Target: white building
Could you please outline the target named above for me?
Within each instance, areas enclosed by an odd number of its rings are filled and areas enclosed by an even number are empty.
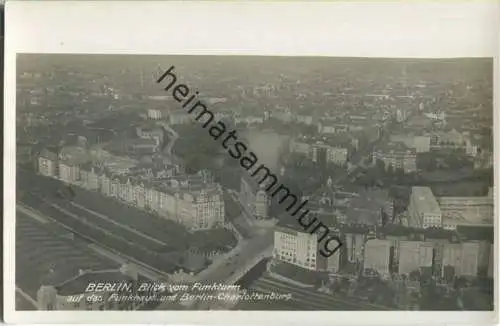
[[[415,136],[413,140],[414,144],[414,148],[415,148],[417,153],[426,153],[430,151],[430,136]]]
[[[381,276],[385,276],[389,275],[390,253],[391,241],[387,240],[371,239],[366,242],[365,247],[364,265],[364,269],[373,269],[377,271]]]
[[[76,146],[70,146],[62,148],[59,154],[58,169],[58,176],[60,180],[66,183],[73,184],[77,183],[81,179],[80,174],[80,166],[90,161],[90,156],[86,149],[82,147]]]
[[[59,179],[64,182],[70,184],[74,184],[80,180],[80,171],[79,167],[78,162],[77,162],[73,160],[63,160],[59,161]]]
[[[158,120],[162,119],[162,112],[158,109],[148,109],[148,110],[147,114],[149,119]]]
[[[442,215],[441,210],[437,201],[430,188],[428,187],[412,187],[412,190],[410,198],[410,203],[408,208],[410,220],[409,221],[411,227],[419,228],[442,227]]]
[[[347,161],[348,155],[348,151],[346,148],[330,147],[327,150],[327,162],[336,164],[340,165],[344,165]]]
[[[192,230],[209,229],[214,227],[223,225],[225,218],[225,209],[222,190],[219,184],[188,185],[184,185],[177,183],[177,185],[169,186],[164,186],[156,188],[159,198],[159,208],[152,206],[153,210],[157,210],[159,215],[174,220]],[[146,199],[147,202],[154,202],[154,199]]]
[[[311,234],[307,232],[302,232],[289,227],[284,227],[280,226],[275,229],[274,236],[274,243],[273,258],[282,261],[298,266],[311,270],[317,270],[317,262],[316,260],[318,251],[317,244],[317,234]]]

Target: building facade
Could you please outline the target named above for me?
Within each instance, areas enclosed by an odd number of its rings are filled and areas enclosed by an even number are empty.
[[[393,142],[380,147],[375,150],[372,155],[372,163],[374,166],[379,159],[384,163],[386,170],[390,165],[394,169],[400,169],[407,173],[415,172],[417,170],[416,163],[416,150],[412,148],[408,148],[404,143],[400,142]]]
[[[438,227],[439,229],[442,225],[442,214],[438,203],[430,188],[428,187],[412,187],[412,191],[410,197],[410,201],[408,209],[409,215],[409,223],[411,227],[420,228]]]
[[[158,120],[162,119],[162,114],[161,110],[157,109],[148,109],[147,114],[148,114],[148,118],[154,120]]]
[[[418,270],[423,267],[432,267],[433,261],[433,252],[434,247],[433,243],[426,242],[420,241],[399,241],[399,248],[398,253],[399,257],[399,261],[398,265],[399,267],[398,274],[404,274],[409,275],[413,271]]]
[[[50,151],[44,148],[41,152],[38,158],[38,169],[39,173],[45,176],[54,178],[58,177],[58,154]]]
[[[241,178],[240,187],[239,198],[241,202],[250,214],[260,219],[265,219],[269,218],[269,211],[270,199],[268,195],[265,190],[266,185],[264,184],[259,185],[257,181],[248,174],[244,173]]]
[[[387,240],[371,239],[366,242],[365,246],[364,259],[364,269],[372,269],[378,272],[382,276],[388,276],[389,274],[391,241]]]
[[[274,243],[273,258],[277,260],[289,263],[306,269],[313,270],[317,270],[317,256],[318,252],[317,239],[317,235],[299,231],[289,227],[280,226],[275,228],[274,237]]]
[[[452,267],[454,272],[454,276],[477,277],[481,265],[480,256],[480,252],[482,248],[480,242],[467,242],[463,243],[445,244],[443,250],[443,261],[442,265],[443,269],[443,276],[445,273],[445,268]]]

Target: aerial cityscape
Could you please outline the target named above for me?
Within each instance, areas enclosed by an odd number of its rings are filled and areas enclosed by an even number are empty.
[[[489,58],[437,59],[399,59],[320,57],[95,55],[83,54],[23,54],[17,56],[16,137],[16,310],[386,310],[494,310],[493,60]],[[290,213],[292,209],[307,216],[307,222]],[[216,125],[228,132],[214,135]],[[195,112],[191,103],[205,109]],[[178,94],[189,101],[182,105]],[[327,243],[334,238],[339,246]]]

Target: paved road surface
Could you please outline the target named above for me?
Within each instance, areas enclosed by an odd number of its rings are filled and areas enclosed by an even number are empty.
[[[238,253],[229,259],[227,263],[219,266],[219,268],[215,269],[209,274],[204,277],[201,281],[214,282],[223,282],[227,279],[239,268],[255,257],[259,255],[273,244],[274,230],[266,230],[263,234],[247,241],[242,247]]]
[[[220,283],[225,284],[227,279],[228,279],[237,271],[249,261],[260,255],[270,247],[273,243],[274,230],[269,229],[259,236],[245,241],[241,243],[237,250],[234,250],[227,260],[218,264],[212,268],[205,270],[197,281],[201,283],[209,284]],[[159,306],[158,305],[158,310],[178,309],[179,305],[171,303],[165,303]],[[199,307],[195,304],[183,309],[209,309],[205,307]]]

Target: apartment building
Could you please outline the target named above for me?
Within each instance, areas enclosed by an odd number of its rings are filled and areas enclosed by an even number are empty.
[[[239,197],[242,203],[250,214],[253,214],[256,218],[261,219],[265,219],[269,218],[270,200],[270,196],[264,189],[268,186],[265,184],[259,184],[256,179],[247,173],[243,173],[240,184],[240,188]]]
[[[341,263],[341,259],[340,250],[337,250],[334,254],[329,257],[324,257],[321,253],[317,255],[317,270],[319,271],[323,271],[331,273],[338,273],[340,270]]]
[[[274,233],[274,243],[273,258],[277,260],[285,262],[304,268],[311,270],[317,270],[317,257],[318,253],[317,234],[310,234],[310,233],[298,230],[292,226],[277,226]]]
[[[225,210],[224,206],[223,193],[221,186],[210,181],[211,179],[201,174],[196,176],[169,176],[156,179],[153,174],[146,175],[139,171],[131,173],[129,169],[124,173],[117,173],[115,169],[111,169],[102,166],[98,167],[88,163],[82,165],[81,169],[72,165],[61,165],[65,180],[74,180],[75,171],[79,172],[80,179],[74,183],[86,189],[98,191],[105,196],[114,197],[131,205],[156,212],[160,216],[173,220],[193,230],[210,228],[224,224]],[[157,171],[156,175],[163,175]]]
[[[207,229],[223,225],[225,221],[225,208],[222,189],[219,184],[211,183],[201,183],[200,180],[190,180],[187,182],[179,182],[176,178],[172,178],[169,184],[162,183],[154,185],[152,189],[144,189],[144,206],[159,213],[163,217],[174,220],[190,229],[194,230]]]
[[[366,242],[365,246],[364,259],[364,269],[371,269],[375,270],[382,276],[388,276],[389,274],[391,241],[387,240],[375,239],[371,239]]]
[[[417,171],[416,162],[416,149],[407,147],[404,143],[400,142],[390,142],[392,143],[385,144],[376,148],[372,154],[372,163],[374,166],[379,159],[384,162],[386,170],[390,165],[394,169],[402,169],[405,173],[409,173]]]
[[[324,164],[326,163],[330,163],[338,165],[343,165],[347,163],[348,155],[348,149],[341,144],[328,144],[322,141],[319,141],[311,145],[311,159],[315,162]]]
[[[40,153],[38,157],[38,169],[39,173],[45,176],[54,178],[58,177],[58,154],[47,149],[43,148]]]

